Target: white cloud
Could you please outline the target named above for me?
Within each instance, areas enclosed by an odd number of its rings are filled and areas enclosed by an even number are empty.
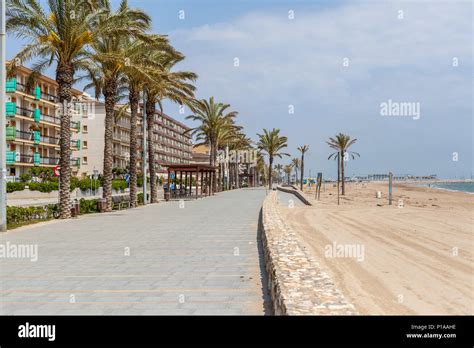
[[[384,2],[365,1],[317,11],[310,8],[295,8],[295,19],[289,21],[287,9],[262,12],[252,12],[235,20],[173,32],[170,36],[173,43],[188,56],[181,68],[191,69],[199,74],[198,97],[214,96],[233,105],[242,115],[242,122],[251,135],[262,128],[280,127],[289,137],[292,149],[303,143],[313,144],[313,148],[322,148],[327,137],[339,131],[345,131],[359,138],[358,150],[363,154],[361,160],[354,164],[354,171],[388,170],[387,166],[397,163],[401,170],[424,173],[434,171],[447,175],[455,173],[440,153],[452,147],[462,147],[472,161],[471,106],[472,90],[472,11],[470,2]],[[378,113],[379,103],[388,99],[406,101],[418,101],[422,103],[422,116],[418,123],[406,124],[407,120],[389,120],[381,118]],[[318,158],[313,158],[313,168],[330,166],[323,160],[324,148]],[[295,105],[296,114],[292,116],[287,113],[288,104]],[[451,64],[453,56],[459,58],[460,66],[454,69]],[[341,65],[344,57],[349,57],[350,66],[346,68]],[[234,56],[240,59],[240,68],[233,67]],[[393,155],[391,159],[381,157],[380,153]],[[404,19],[398,19],[399,10],[403,10]]]

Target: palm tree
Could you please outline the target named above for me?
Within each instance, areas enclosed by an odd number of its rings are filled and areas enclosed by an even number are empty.
[[[215,167],[219,140],[224,132],[226,132],[237,127],[234,122],[234,120],[238,113],[234,111],[227,112],[227,110],[230,106],[230,104],[219,103],[214,101],[214,97],[210,97],[209,101],[204,99],[195,101],[194,106],[194,114],[186,117],[186,118],[200,123],[198,126],[189,130],[199,143],[197,144],[207,144],[210,148],[210,165]],[[211,178],[211,184],[215,189],[216,183]]]
[[[126,63],[124,67],[125,82],[129,92],[128,97],[129,102],[127,106],[130,110],[130,168],[129,172],[130,176],[130,206],[134,208],[137,204],[137,168],[138,158],[137,147],[138,143],[137,124],[138,112],[140,100],[140,94],[147,82],[153,81],[156,77],[156,70],[161,69],[161,65],[157,62],[149,58],[150,56],[150,50],[158,50],[171,51],[173,50],[165,37],[158,35],[150,35],[151,42],[146,42],[137,39],[124,41],[122,48],[125,58]]]
[[[292,161],[292,165],[295,169],[295,181],[296,185],[298,181],[298,170],[300,167],[300,165],[301,163],[299,158],[293,158]]]
[[[278,174],[278,183],[281,183],[281,172],[283,169],[283,165],[281,164],[276,164],[275,167],[274,167]]]
[[[287,147],[287,137],[279,135],[280,129],[273,128],[270,132],[266,129],[263,128],[264,134],[256,134],[259,138],[259,142],[257,144],[258,149],[264,152],[268,155],[269,159],[269,171],[268,175],[269,181],[269,188],[272,189],[272,171],[273,161],[275,157],[280,158],[284,155],[285,156],[289,156],[289,154],[280,152]]]
[[[338,185],[340,179],[342,186],[342,190],[341,194],[343,195],[345,194],[345,190],[344,167],[344,161],[347,159],[346,154],[350,156],[353,160],[356,156],[360,158],[360,154],[356,152],[348,151],[348,148],[355,143],[358,139],[352,139],[347,135],[340,133],[334,137],[330,137],[327,143],[330,147],[338,151],[329,156],[328,159],[333,158],[331,157],[337,158],[338,164]]]
[[[289,186],[291,183],[291,175],[293,167],[293,165],[291,164],[287,165],[284,166],[284,171],[287,175],[287,182]]]
[[[19,38],[25,39],[30,42],[12,59],[13,65],[20,65],[36,56],[42,59],[32,67],[34,71],[40,73],[55,62],[56,66],[56,81],[58,85],[58,91],[60,107],[60,165],[61,169],[59,202],[60,218],[70,218],[70,203],[71,151],[70,147],[71,131],[71,104],[72,98],[71,91],[76,71],[82,69],[87,46],[93,42],[95,34],[91,28],[91,23],[96,15],[88,1],[76,0],[49,0],[47,12],[43,9],[38,0],[8,0],[6,8],[7,20],[6,27],[8,32],[15,34]]]
[[[309,151],[309,145],[304,145],[297,148],[300,152],[301,154],[301,174],[300,185],[300,189],[303,190],[304,171],[304,156],[307,151]]]
[[[105,107],[104,159],[103,180],[103,197],[106,201],[106,211],[112,211],[112,200],[113,128],[119,94],[118,92],[123,75],[133,62],[127,61],[123,47],[126,42],[131,39],[137,39],[147,42],[154,42],[144,32],[150,28],[151,18],[141,10],[130,8],[126,0],[122,0],[118,9],[114,12],[109,0],[103,0],[96,3],[98,14],[92,26],[100,33],[91,44],[92,51],[89,55],[92,64],[84,66],[92,83],[85,87],[95,87],[96,97],[101,93],[104,95]],[[113,30],[104,30],[100,28],[113,28]]]
[[[189,83],[196,80],[197,76],[195,73],[187,71],[171,71],[174,65],[186,58],[179,52],[172,50],[165,51],[158,49],[148,53],[152,62],[158,64],[162,67],[155,73],[154,77],[145,84],[146,91],[146,119],[148,131],[148,158],[150,177],[151,204],[158,202],[158,197],[157,176],[155,162],[155,155],[153,131],[156,114],[156,104],[158,104],[162,114],[163,112],[162,102],[165,98],[181,105],[185,104],[193,108],[194,94],[195,86]]]

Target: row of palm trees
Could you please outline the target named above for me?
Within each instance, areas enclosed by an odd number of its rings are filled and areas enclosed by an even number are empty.
[[[12,61],[9,71],[31,59],[37,58],[32,70],[38,74],[55,63],[60,109],[60,218],[70,218],[70,181],[71,175],[70,150],[72,103],[72,86],[79,79],[87,79],[91,82],[84,89],[93,88],[97,98],[104,97],[105,113],[103,192],[107,211],[112,210],[113,147],[112,140],[115,118],[121,116],[117,109],[123,91],[128,91],[126,108],[131,111],[130,155],[130,194],[131,206],[137,206],[137,160],[138,132],[137,125],[140,103],[145,101],[148,130],[152,128],[157,103],[162,111],[162,101],[166,99],[193,108],[195,104],[193,83],[198,76],[191,71],[171,71],[175,65],[184,59],[184,55],[174,49],[165,36],[150,33],[151,19],[143,10],[129,7],[127,0],[122,0],[118,8],[113,10],[110,0],[49,0],[46,11],[37,0],[7,0],[7,32],[29,41]],[[151,202],[157,202],[156,166],[150,165]],[[154,147],[149,146],[149,163],[154,163]],[[153,138],[150,130],[148,141],[152,144]],[[83,76],[77,76],[79,71],[84,72]]]
[[[331,138],[326,142],[330,148],[337,151],[330,154],[328,160],[333,159],[337,161],[338,180],[337,180],[339,193],[339,183],[341,183],[341,194],[345,196],[345,180],[344,175],[345,163],[349,158],[354,159],[361,156],[359,153],[348,150],[358,139],[353,139],[347,134],[339,133]],[[274,129],[270,131],[265,129],[263,134],[258,134],[259,141],[257,145],[259,150],[263,151],[268,157],[269,178],[268,183],[270,189],[272,187],[273,173],[273,162],[274,158],[281,158],[290,154],[281,151],[287,147],[287,137],[280,135],[280,129]],[[301,158],[293,158],[288,165],[276,164],[274,168],[277,174],[276,177],[280,183],[282,170],[286,175],[288,185],[291,181],[291,175],[294,168],[295,172],[296,181],[298,181],[298,170],[300,170],[300,175],[299,179],[300,189],[303,190],[304,172],[304,165],[305,155],[310,149],[309,145],[303,145],[297,148],[301,155]]]
[[[38,74],[55,63],[60,105],[60,164],[61,168],[60,185],[60,218],[70,218],[70,181],[71,175],[70,150],[72,103],[72,86],[79,78],[90,81],[84,89],[94,89],[97,98],[103,97],[105,106],[103,197],[106,201],[106,211],[112,210],[113,148],[112,137],[115,120],[128,108],[131,116],[130,145],[130,200],[132,208],[137,205],[138,119],[141,103],[145,106],[147,128],[152,130],[157,104],[162,112],[164,99],[189,107],[192,112],[186,119],[198,122],[198,126],[189,130],[199,144],[207,144],[210,149],[210,166],[220,165],[218,179],[210,183],[215,190],[224,188],[224,164],[216,160],[219,150],[253,150],[252,141],[243,132],[243,128],[236,124],[237,111],[231,111],[229,104],[218,102],[213,98],[196,100],[194,96],[196,74],[188,71],[174,71],[174,66],[186,58],[169,43],[166,36],[149,33],[151,26],[151,19],[143,10],[129,7],[127,0],[122,0],[119,7],[113,10],[110,0],[48,0],[47,13],[37,0],[7,0],[7,32],[29,41],[12,61],[9,71],[31,59],[37,58],[32,70]],[[250,168],[254,177],[268,176],[268,185],[272,187],[274,159],[289,155],[281,151],[287,147],[287,137],[280,135],[280,129],[264,130],[258,137],[256,147],[259,151],[256,165]],[[153,145],[153,133],[148,131],[148,155],[150,180],[151,202],[158,202],[157,177]],[[338,159],[344,157],[348,147],[356,141],[339,134],[335,139],[330,138],[330,146],[339,151],[331,156]],[[302,159],[293,159],[293,167],[300,169],[302,187],[304,168],[304,155],[309,149],[308,144],[298,148]],[[231,186],[239,188],[239,163],[229,163]],[[338,160],[338,170],[344,174],[343,161]],[[119,101],[125,97],[128,103],[119,107]],[[268,156],[268,167],[264,161],[264,155]],[[85,73],[78,77],[78,71]]]

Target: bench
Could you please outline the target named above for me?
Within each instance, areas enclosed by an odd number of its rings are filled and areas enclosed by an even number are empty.
[[[112,196],[112,208],[120,210],[124,208],[130,208],[130,197],[128,196]]]

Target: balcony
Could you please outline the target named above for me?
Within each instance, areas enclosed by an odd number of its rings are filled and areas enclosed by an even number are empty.
[[[7,116],[13,116],[17,115],[29,118],[32,118],[36,123],[41,121],[51,123],[59,127],[61,123],[60,117],[52,115],[41,113],[38,108],[34,109],[30,109],[18,106],[14,103],[9,102],[7,105]],[[70,128],[75,130],[80,131],[80,122],[71,121]]]
[[[76,166],[74,167],[80,168],[80,158],[71,158],[70,162],[71,166]]]
[[[54,103],[58,103],[60,98],[56,96],[45,92],[42,92],[40,87],[38,85],[34,88],[29,88],[24,84],[15,81],[16,83],[15,89],[13,89],[13,83],[14,82],[10,83],[10,92],[20,91],[20,92],[33,96],[35,100],[39,100],[41,99]],[[7,81],[7,83],[7,89],[9,85]]]
[[[71,140],[70,145],[72,149],[76,150],[80,150],[81,146],[81,140],[79,139],[75,140]]]
[[[58,146],[59,144],[59,138],[48,136],[44,136],[40,134],[40,131],[34,131],[30,132],[26,131],[18,130],[14,127],[7,127],[7,140],[11,141],[15,140],[19,140],[32,141],[36,145],[40,144],[40,142],[47,144]]]
[[[8,165],[12,165],[16,163],[16,151],[6,151],[6,164]]]

